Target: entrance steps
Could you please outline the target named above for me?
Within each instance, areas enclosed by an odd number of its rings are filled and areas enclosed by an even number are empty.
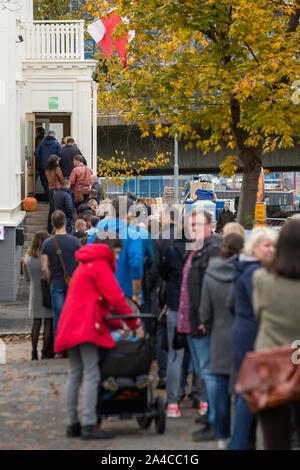
[[[24,236],[23,257],[24,257],[30,245],[32,239],[35,233],[41,231],[47,231],[48,215],[49,207],[48,203],[39,202],[36,211],[32,212],[27,212],[24,227]],[[16,301],[28,302],[29,298],[29,282],[25,281],[23,274],[20,274],[16,297]]]

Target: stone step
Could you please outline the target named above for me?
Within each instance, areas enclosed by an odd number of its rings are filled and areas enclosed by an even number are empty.
[[[33,221],[37,219],[47,219],[48,215],[48,211],[43,211],[39,212],[36,212],[32,213],[29,215],[27,215],[25,220],[28,221]]]
[[[28,211],[27,214],[33,214],[39,212],[45,212],[49,210],[49,204],[44,204],[42,205],[38,205],[36,209],[33,211]]]
[[[47,227],[47,221],[44,222],[46,223],[41,223],[37,225],[26,225],[24,229],[24,235],[31,233],[35,233],[38,231],[44,231]]]

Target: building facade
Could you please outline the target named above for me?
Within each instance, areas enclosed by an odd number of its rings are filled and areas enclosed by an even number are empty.
[[[93,97],[97,95],[97,88],[91,79],[97,63],[92,60],[84,60],[84,21],[78,21],[33,21],[33,0],[13,0],[11,9],[8,1],[2,4],[0,0],[0,136],[1,145],[0,160],[1,164],[0,183],[0,301],[12,301],[15,297],[20,270],[20,261],[22,254],[22,234],[26,213],[22,211],[22,201],[24,197],[34,195],[37,190],[35,176],[35,130],[37,126],[43,126],[45,130],[54,129],[58,140],[68,135],[72,136],[91,167],[96,170],[96,125],[93,139],[92,103]]]

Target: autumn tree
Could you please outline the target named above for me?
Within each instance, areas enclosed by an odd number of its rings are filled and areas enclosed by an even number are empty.
[[[201,0],[116,0],[110,6],[116,6],[119,15],[128,18],[128,25],[119,26],[116,36],[130,30],[135,30],[135,36],[128,49],[128,66],[124,70],[121,61],[116,66],[116,60],[105,60],[106,73],[99,72],[101,96],[108,112],[110,105],[119,109],[129,122],[136,121],[145,136],[149,131],[150,121],[156,122],[155,131],[158,138],[165,133],[171,136],[178,134],[179,139],[186,139],[188,146],[194,145],[206,155],[212,148],[216,153],[225,147],[233,150],[222,166],[223,173],[228,175],[236,171],[236,159],[240,159],[243,165],[243,178],[238,215],[238,220],[245,226],[254,216],[258,180],[262,165],[262,155],[276,148],[292,147],[299,141],[300,129],[300,108],[292,103],[292,83],[300,76],[299,49],[300,0]],[[108,2],[87,1],[87,7],[98,15],[105,11]]]
[[[70,0],[33,0],[34,14],[34,18],[37,20],[48,20],[67,19],[71,19],[71,4]]]
[[[135,160],[128,161],[127,154],[127,148],[120,152],[119,154],[117,150],[110,157],[105,159],[101,156],[98,156],[98,176],[105,177],[105,183],[109,182],[115,184],[124,185],[126,178],[131,178],[136,176],[141,180],[142,174],[153,168],[157,168],[165,166],[170,161],[170,154],[157,152],[153,158],[148,158],[143,155],[139,155]],[[119,111],[118,105],[114,91],[116,86],[115,83],[121,76],[123,67],[117,57],[116,53],[107,61],[104,57],[102,51],[96,45],[87,32],[85,32],[85,51],[89,58],[97,59],[98,65],[93,78],[99,82],[98,97],[98,110],[106,115],[110,110]],[[100,0],[93,1],[87,0],[34,0],[34,20],[64,20],[85,19],[85,27],[91,22],[98,17],[101,11],[107,11],[110,7],[108,2]],[[108,73],[108,68],[106,62],[108,63],[110,72]]]

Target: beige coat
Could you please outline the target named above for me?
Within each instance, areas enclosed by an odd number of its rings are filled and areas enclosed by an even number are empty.
[[[259,324],[259,329],[255,345],[255,350],[260,350],[285,345],[291,344],[296,340],[300,340],[300,280],[295,280],[282,277],[269,272],[264,269],[259,269],[254,273],[253,280],[253,303],[255,315]]]

